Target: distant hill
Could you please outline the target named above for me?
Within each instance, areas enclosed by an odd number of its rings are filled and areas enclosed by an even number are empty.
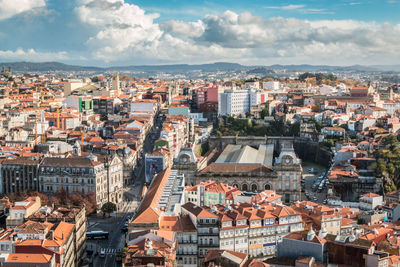
[[[255,74],[260,75],[269,76],[273,77],[276,73],[274,70],[264,67],[259,67],[257,68],[251,69],[247,71],[247,74]]]
[[[250,74],[274,74],[273,70],[284,69],[288,71],[307,72],[316,72],[355,71],[365,72],[374,71],[380,71],[384,72],[395,71],[400,71],[400,65],[385,65],[363,66],[359,65],[349,66],[307,65],[309,64],[295,65],[277,65],[263,66],[245,66],[237,63],[221,62],[206,64],[189,65],[189,64],[155,65],[145,65],[117,66],[105,68],[100,67],[71,65],[58,62],[11,62],[9,63],[0,63],[0,68],[4,66],[11,67],[14,71],[27,72],[65,71],[128,71],[151,72],[189,72],[198,71],[211,72],[218,71],[241,70],[246,70]]]
[[[0,68],[4,66],[6,67],[10,67],[13,69],[11,70],[19,71],[24,72],[22,71],[31,72],[36,72],[57,71],[98,71],[102,70],[102,68],[94,67],[89,67],[72,65],[68,65],[63,63],[57,62],[38,62],[40,63],[32,62],[12,62],[8,63],[0,63]]]
[[[205,64],[192,65],[186,64],[164,65],[148,65],[134,66],[136,65],[128,66],[120,66],[108,68],[110,70],[121,70],[142,71],[165,71],[180,72],[195,71],[199,70],[209,72],[214,71],[238,70],[248,68],[240,64],[235,63],[215,62],[217,63]]]

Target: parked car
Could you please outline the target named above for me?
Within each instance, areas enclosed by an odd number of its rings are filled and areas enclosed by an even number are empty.
[[[115,259],[116,262],[122,262],[123,257],[123,253],[122,249],[117,249]]]

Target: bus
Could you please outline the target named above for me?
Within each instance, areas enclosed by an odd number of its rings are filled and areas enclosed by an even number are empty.
[[[109,234],[108,232],[100,231],[92,231],[90,232],[86,232],[86,235],[88,240],[95,239],[108,239]]]

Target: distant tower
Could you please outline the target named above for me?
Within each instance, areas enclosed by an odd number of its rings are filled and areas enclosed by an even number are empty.
[[[168,86],[167,102],[169,106],[172,102],[172,97],[173,99],[172,92],[173,89],[171,85]]]
[[[81,146],[78,141],[76,141],[73,147],[73,154],[76,156],[81,156]]]
[[[117,73],[112,79],[112,88],[118,97],[121,94],[120,87],[119,73]]]

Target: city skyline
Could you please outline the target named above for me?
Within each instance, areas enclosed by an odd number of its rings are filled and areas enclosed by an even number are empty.
[[[104,66],[128,65],[171,64],[181,63],[194,64],[225,61],[251,65],[298,64],[353,65],[396,64],[400,58],[400,28],[399,19],[395,13],[400,5],[400,1],[334,1],[252,1],[248,3],[239,1],[178,1],[76,0],[70,1],[48,0],[0,0],[0,36],[3,41],[0,47],[0,62],[23,61],[58,61],[69,64]]]

